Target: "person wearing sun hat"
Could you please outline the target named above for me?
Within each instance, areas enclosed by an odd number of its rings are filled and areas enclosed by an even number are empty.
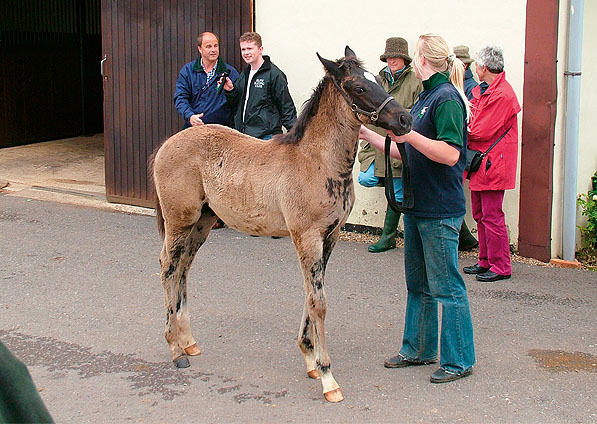
[[[392,37],[387,39],[384,53],[379,58],[388,65],[381,69],[378,76],[384,89],[392,96],[408,111],[416,101],[423,87],[421,81],[417,79],[411,64],[412,60],[408,52],[408,43],[403,37]],[[358,156],[360,167],[358,179],[359,184],[366,187],[373,187],[384,184],[383,180],[385,173],[385,161],[383,152],[374,148],[368,143],[363,141]],[[372,253],[379,253],[396,247],[396,237],[401,214],[393,211],[388,205],[386,212],[382,234],[379,241],[369,246],[368,251]],[[396,201],[403,201],[401,172],[402,162],[392,158],[392,171]],[[385,130],[370,125],[369,128],[385,136]]]
[[[472,91],[478,84],[476,80],[474,79],[472,71],[469,66],[475,61],[469,56],[469,47],[464,45],[458,45],[453,48],[455,54],[457,58],[461,60],[464,64],[465,68],[464,83],[464,90],[467,97],[469,101],[473,99]]]

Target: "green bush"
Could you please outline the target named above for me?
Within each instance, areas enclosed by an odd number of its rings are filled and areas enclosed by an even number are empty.
[[[597,249],[597,171],[592,178],[592,189],[586,194],[581,194],[577,200],[577,204],[582,208],[582,215],[587,217],[587,224],[584,226],[578,226],[581,232],[583,249]]]

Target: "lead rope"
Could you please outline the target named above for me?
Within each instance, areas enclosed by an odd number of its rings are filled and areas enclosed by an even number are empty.
[[[403,193],[403,198],[402,202],[397,202],[395,197],[394,184],[392,172],[392,166],[390,157],[391,139],[389,135],[386,134],[384,151],[385,165],[385,179],[384,183],[385,189],[385,195],[389,206],[396,212],[403,212],[410,209],[414,206],[414,200],[410,176],[410,171],[406,160],[407,156],[405,147],[403,143],[396,143],[402,159],[402,171]]]

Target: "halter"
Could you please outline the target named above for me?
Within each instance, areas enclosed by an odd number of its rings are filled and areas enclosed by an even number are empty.
[[[403,165],[402,172],[404,196],[401,202],[396,202],[393,183],[392,166],[389,153],[391,140],[388,134],[385,139],[385,147],[384,151],[385,163],[385,195],[389,206],[396,212],[403,212],[410,209],[414,206],[414,200],[410,178],[410,170],[406,158],[407,156],[404,144],[400,143],[396,143],[401,156]],[[335,86],[350,106],[358,121],[363,124],[358,114],[367,115],[374,124],[378,120],[379,114],[382,110],[390,101],[395,99],[389,95],[374,112],[368,112],[361,109],[353,102],[333,77],[332,78]]]
[[[369,117],[372,123],[375,123],[379,117],[379,114],[382,110],[390,101],[394,100],[393,96],[388,96],[375,111],[369,112],[359,108],[349,97],[336,80],[332,77],[334,84],[340,93],[344,98],[350,106],[357,119],[362,123],[362,122],[358,115],[360,114]]]

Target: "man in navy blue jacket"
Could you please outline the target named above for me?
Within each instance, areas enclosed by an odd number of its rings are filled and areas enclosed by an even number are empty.
[[[223,61],[219,56],[219,41],[216,35],[210,32],[205,32],[197,37],[199,57],[195,61],[185,64],[181,70],[177,79],[174,100],[176,108],[185,121],[183,129],[192,126],[213,123],[232,126],[233,110],[227,102],[226,97],[217,89],[220,78],[224,72],[229,71],[232,82],[236,80],[239,75],[235,68]]]

